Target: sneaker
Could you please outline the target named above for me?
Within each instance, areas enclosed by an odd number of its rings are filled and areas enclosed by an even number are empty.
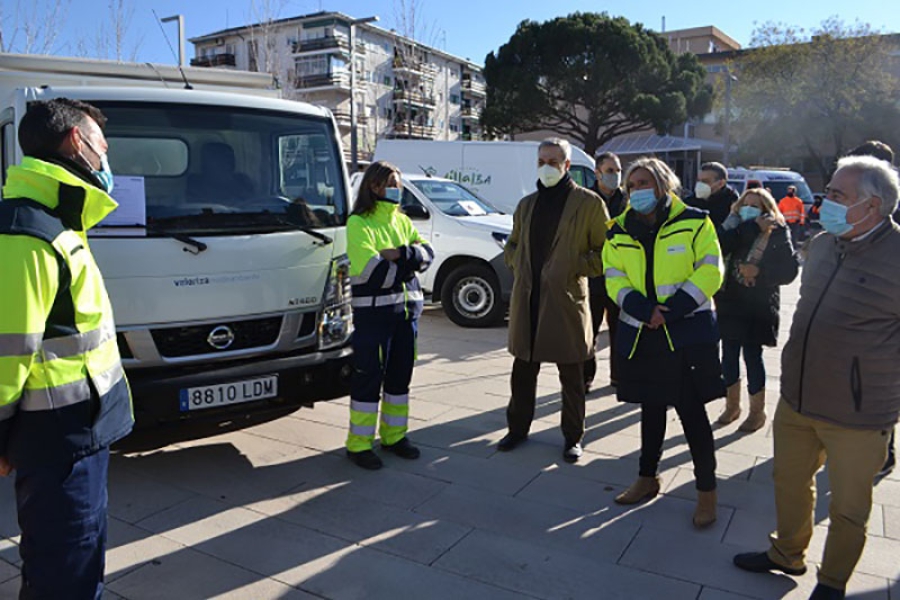
[[[504,452],[511,451],[527,439],[527,436],[518,435],[513,433],[509,433],[501,439],[498,444],[498,450]]]
[[[382,468],[383,463],[379,456],[372,450],[367,450],[359,452],[352,452],[348,449],[346,453],[349,459],[360,467],[369,470],[377,470]]]
[[[390,445],[381,444],[383,449],[391,452],[397,456],[406,459],[411,460],[419,458],[420,454],[420,450],[411,443],[406,436],[394,444]]]
[[[564,450],[563,455],[564,460],[569,463],[574,463],[578,461],[583,454],[583,449],[580,443],[574,443],[576,444],[569,445],[567,444]]]
[[[752,552],[735,555],[732,562],[738,567],[744,570],[752,572],[760,573],[776,571],[782,572],[788,575],[797,576],[805,574],[807,570],[806,566],[795,568],[786,567],[772,561],[769,557],[767,552]]]

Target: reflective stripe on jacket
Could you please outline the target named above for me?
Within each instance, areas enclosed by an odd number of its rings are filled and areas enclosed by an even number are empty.
[[[657,303],[669,307],[664,328],[671,349],[717,338],[710,300],[723,282],[721,254],[715,229],[706,212],[688,207],[677,197],[672,195],[668,216],[657,232],[653,248],[652,294],[648,294],[647,259],[644,247],[626,230],[626,222],[632,212],[631,208],[614,220],[603,249],[603,260],[608,294],[620,307],[620,322],[625,326],[618,329],[624,333],[628,344],[621,350],[630,356],[636,348],[644,324],[648,323]]]
[[[408,217],[400,211],[398,204],[379,200],[372,211],[363,215],[354,214],[348,219],[347,232],[354,314],[358,318],[380,315],[401,314],[408,319],[417,318],[421,313],[424,302],[424,294],[415,273],[427,271],[434,257],[433,249],[421,236]],[[379,251],[398,248],[402,256],[396,261],[384,260]]]
[[[778,206],[779,210],[783,215],[787,223],[798,224],[803,224],[805,221],[805,209],[802,199],[796,196],[792,197],[786,196],[779,201]]]
[[[10,167],[0,208],[0,281],[12,282],[0,296],[0,455],[8,456],[14,466],[45,464],[86,456],[126,435],[134,424],[130,396],[118,352],[112,311],[101,275],[89,248],[85,230],[98,222],[116,206],[108,195],[77,177],[62,165],[26,157],[20,166]]]

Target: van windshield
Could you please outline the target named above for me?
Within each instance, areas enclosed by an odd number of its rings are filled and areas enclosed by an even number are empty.
[[[480,216],[500,213],[499,211],[482,199],[464,187],[452,181],[441,181],[417,180],[412,183],[430,199],[439,210],[450,216]]]
[[[147,230],[152,236],[154,228],[215,234],[279,231],[294,228],[320,228],[344,225],[347,211],[341,158],[329,119],[290,113],[214,106],[147,103],[95,102],[108,119],[105,132],[109,145],[109,161],[117,183],[112,195],[121,204],[144,204]]]

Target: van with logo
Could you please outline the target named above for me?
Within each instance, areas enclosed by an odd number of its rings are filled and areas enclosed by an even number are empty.
[[[776,202],[785,197],[789,186],[795,187],[806,208],[807,214],[814,201],[813,194],[803,176],[798,173],[785,168],[758,166],[752,166],[748,168],[728,168],[728,183],[739,195],[746,190],[748,184],[757,183],[762,187],[770,190]]]
[[[424,291],[435,302],[440,301],[447,317],[461,327],[489,327],[501,323],[505,319],[513,281],[512,273],[504,262],[503,248],[512,230],[512,217],[499,211],[465,186],[452,180],[422,175],[404,173],[401,180],[402,186],[401,209],[433,248],[435,255],[431,268],[419,276]],[[363,174],[357,173],[351,177],[352,198],[355,199]]]
[[[100,108],[108,119],[105,131],[118,208],[89,233],[91,248],[104,277],[114,311],[119,349],[133,393],[137,425],[197,419],[231,420],[237,416],[291,408],[345,395],[349,378],[352,322],[345,226],[348,213],[347,177],[337,125],[328,109],[280,99],[269,75],[212,69],[174,67],[0,54],[0,176],[5,181],[7,168],[22,159],[16,131],[29,102],[65,97],[86,101]]]
[[[405,174],[421,174],[450,179],[462,184],[504,213],[513,214],[519,201],[536,190],[538,141],[511,142],[507,141],[434,141],[385,139],[378,142],[375,149],[374,160],[384,160],[397,166]],[[572,145],[570,174],[575,182],[584,187],[592,187],[596,181],[594,160],[582,150]]]

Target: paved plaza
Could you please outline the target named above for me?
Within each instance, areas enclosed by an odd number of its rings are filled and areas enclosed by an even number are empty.
[[[603,334],[598,381],[588,398],[585,455],[576,466],[562,461],[559,386],[553,366],[541,371],[536,419],[529,442],[510,453],[497,453],[495,444],[504,434],[511,359],[505,348],[507,329],[467,330],[455,326],[434,306],[421,319],[419,353],[412,392],[410,438],[423,449],[417,462],[384,455],[385,469],[366,473],[345,459],[343,448],[349,412],[346,398],[237,431],[187,441],[147,443],[140,450],[114,455],[111,468],[107,598],[144,599],[453,599],[659,599],[672,600],[805,599],[815,584],[815,567],[801,578],[743,573],[730,563],[735,552],[764,548],[774,524],[771,428],[743,435],[734,424],[716,429],[720,508],[718,523],[701,532],[691,526],[695,494],[690,456],[675,413],[671,410],[662,466],[663,494],[644,506],[620,507],[612,501],[636,476],[640,441],[638,407],[619,403],[606,383],[608,352]],[[900,479],[897,472],[877,485],[866,550],[849,587],[849,597],[870,600],[900,600]],[[0,481],[0,598],[15,598],[19,589],[17,531],[12,481]],[[820,560],[827,524],[827,493],[820,493],[809,566]],[[766,350],[770,417],[777,399],[780,350]],[[781,343],[785,342],[799,285],[784,289]],[[723,405],[719,400],[708,406],[713,420]],[[819,472],[820,490],[827,490],[827,477]]]

